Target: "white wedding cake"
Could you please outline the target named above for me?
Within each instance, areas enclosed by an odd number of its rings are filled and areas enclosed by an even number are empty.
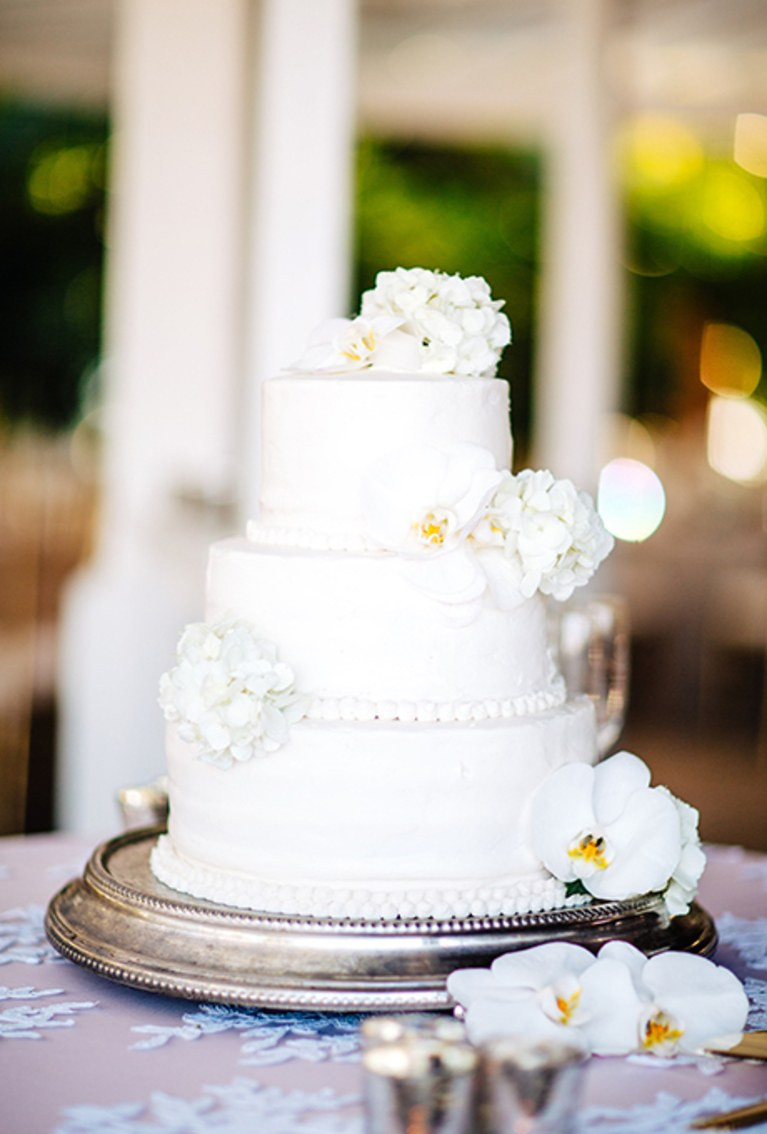
[[[168,723],[169,826],[151,855],[155,877],[173,889],[222,904],[282,914],[361,919],[492,916],[551,909],[574,899],[545,863],[533,827],[541,789],[559,769],[597,764],[594,711],[588,698],[570,699],[547,649],[546,598],[565,599],[591,576],[612,545],[588,497],[546,472],[510,473],[512,451],[507,384],[493,375],[510,326],[484,281],[415,269],[381,272],[354,320],[334,320],[319,332],[303,360],[263,385],[263,472],[260,515],[243,537],[214,544],[210,551],[204,622],[186,627],[176,665],[162,680],[161,701]],[[574,856],[596,870],[605,842],[580,831]]]

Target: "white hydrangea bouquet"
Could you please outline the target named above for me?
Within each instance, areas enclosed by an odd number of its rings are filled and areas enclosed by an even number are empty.
[[[288,738],[289,725],[305,715],[306,701],[295,689],[293,670],[278,658],[274,645],[259,638],[248,624],[227,618],[212,623],[197,623],[187,626],[178,644],[176,666],[162,676],[160,683],[160,704],[167,720],[175,724],[181,739],[193,745],[201,759],[224,768],[279,749]]]
[[[512,340],[509,320],[501,311],[503,301],[493,300],[487,281],[478,276],[463,277],[426,269],[400,267],[392,271],[379,271],[374,288],[363,293],[359,315],[349,319],[332,319],[321,325],[311,337],[307,351],[292,367],[299,370],[341,372],[375,367],[397,371],[453,374],[465,377],[492,376],[505,346]]]

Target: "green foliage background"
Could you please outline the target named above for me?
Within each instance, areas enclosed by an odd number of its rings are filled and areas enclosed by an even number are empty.
[[[6,101],[0,104],[0,261],[4,288],[0,308],[0,421],[27,421],[55,430],[74,424],[100,355],[106,165],[109,123],[106,117]],[[360,292],[372,285],[378,269],[420,266],[485,277],[511,320],[514,341],[504,354],[500,372],[510,383],[518,460],[523,459],[530,434],[543,167],[540,154],[493,147],[457,147],[365,138],[358,143],[354,273],[348,313],[357,309]],[[624,188],[626,252],[626,366],[624,408],[628,413],[677,415],[686,398],[701,396],[696,369],[701,328],[708,319],[735,323],[751,334],[765,356],[767,340],[767,235],[741,243],[721,239],[709,229],[700,205],[723,164],[707,158],[691,182],[664,193],[627,182]],[[749,192],[761,194],[767,216],[765,180],[751,177]],[[757,396],[767,395],[764,375]]]
[[[84,383],[99,357],[103,260],[104,168],[107,125],[105,117],[63,113],[59,109],[7,102],[0,106],[0,261],[2,276],[2,301],[0,305],[0,421],[27,422],[53,429],[67,427],[78,417]],[[55,160],[61,153],[68,154],[67,169]],[[36,183],[42,195],[35,201],[29,186]]]

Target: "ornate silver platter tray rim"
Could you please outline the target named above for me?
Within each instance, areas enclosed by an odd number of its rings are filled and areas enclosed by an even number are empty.
[[[502,953],[554,940],[568,940],[595,950],[608,939],[623,938],[649,954],[673,948],[709,956],[716,946],[716,931],[710,916],[696,904],[686,916],[670,919],[660,896],[651,895],[622,902],[597,903],[545,913],[453,920],[338,921],[257,913],[203,902],[168,889],[152,876],[148,859],[161,828],[132,830],[96,847],[81,877],[71,881],[50,901],[45,928],[54,947],[71,960],[113,981],[172,996],[263,1008],[341,1011],[419,1011],[452,1007],[444,982],[455,968],[486,965]]]

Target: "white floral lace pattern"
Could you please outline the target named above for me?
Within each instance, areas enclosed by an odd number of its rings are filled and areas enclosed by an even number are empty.
[[[148,1037],[132,1045],[133,1050],[153,1050],[166,1045],[172,1040],[192,1041],[202,1037],[229,1031],[240,1032],[242,1041],[240,1063],[245,1066],[267,1066],[292,1060],[354,1062],[359,1058],[359,1015],[334,1015],[305,1012],[272,1013],[258,1009],[237,1008],[224,1005],[202,1004],[196,1010],[183,1013],[181,1025],[169,1026],[151,1025],[133,1026],[132,1032]]]
[[[750,1009],[747,1026],[749,1030],[767,1030],[767,982],[753,978],[746,978],[744,985],[750,1004]]]
[[[0,913],[0,966],[14,963],[39,964],[50,961],[63,962],[63,958],[55,951],[46,938],[43,921],[45,912],[41,906],[29,905],[8,910]]]
[[[42,998],[61,995],[63,989],[36,989],[30,986],[11,988],[0,985],[0,1039],[42,1039],[42,1031],[55,1028],[70,1027],[74,1024],[74,1015],[81,1011],[96,1007],[97,1002],[62,1002],[37,1004]]]
[[[666,1092],[659,1093],[653,1102],[624,1107],[590,1106],[579,1112],[575,1127],[575,1134],[662,1134],[681,1134],[688,1131],[691,1122],[698,1118],[749,1105],[762,1100],[755,1098],[734,1098],[718,1088],[712,1088],[701,1099],[685,1100]],[[754,1132],[767,1130],[767,1123],[761,1123],[750,1128]]]
[[[0,913],[0,965],[4,965],[0,990],[0,1051],[18,1061],[29,1049],[37,1059],[60,1050],[63,1059],[74,1055],[69,1095],[48,1095],[46,1124],[33,1127],[55,1134],[305,1134],[364,1134],[365,1121],[360,1090],[360,1016],[303,1012],[282,1012],[153,998],[124,989],[113,998],[110,983],[80,969],[54,951],[44,935],[44,905],[27,904],[26,882]],[[740,1059],[694,1055],[669,1058],[630,1056],[633,1093],[609,1106],[598,1084],[609,1081],[611,1060],[596,1059],[588,1104],[576,1113],[573,1134],[682,1134],[693,1120],[763,1100],[763,1085]],[[727,913],[709,897],[721,942],[719,962],[725,961],[743,981],[750,1004],[748,1029],[767,1029],[767,916],[760,916],[765,904],[755,899],[767,877],[767,863],[732,848],[711,848],[710,855],[739,881]],[[5,1108],[9,1097],[16,1115],[35,1115],[35,1092],[42,1096],[31,1074],[16,1081],[3,1080]],[[120,1066],[109,1093],[92,1091],[93,1045],[104,1043],[103,1070]],[[72,866],[41,866],[37,887],[28,896],[39,899],[74,873]],[[122,1071],[130,1060],[148,1070],[143,1089]],[[23,876],[12,864],[0,874],[4,894]],[[750,900],[747,906],[733,904],[746,881]],[[206,1040],[201,1050],[184,1048],[192,1040]],[[767,1121],[750,1129],[767,1134]],[[202,1079],[191,1067],[206,1067]],[[85,1053],[81,1075],[77,1059]],[[27,1129],[17,1122],[8,1129]]]
[[[746,919],[727,912],[717,916],[716,923],[721,945],[725,945],[735,951],[748,966],[758,971],[767,971],[767,917],[755,919]]]
[[[358,1096],[344,1096],[326,1088],[317,1091],[287,1090],[264,1086],[253,1080],[238,1077],[227,1085],[205,1087],[202,1095],[193,1099],[185,1099],[155,1091],[147,1104],[119,1104],[111,1106],[80,1106],[65,1109],[53,1134],[180,1134],[205,1131],[214,1134],[241,1134],[247,1130],[263,1134],[363,1134],[359,1115],[337,1113],[359,1103]]]

